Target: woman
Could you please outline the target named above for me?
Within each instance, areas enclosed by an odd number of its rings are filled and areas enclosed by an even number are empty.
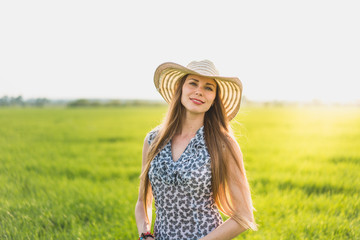
[[[189,239],[199,239],[203,240],[218,239],[232,239],[247,229],[256,229],[249,185],[246,177],[241,150],[233,135],[229,122],[239,111],[242,89],[242,84],[238,78],[220,77],[212,62],[205,60],[197,62],[192,62],[186,67],[173,63],[165,63],[159,66],[155,72],[154,81],[156,88],[169,104],[169,108],[163,123],[148,133],[144,141],[143,152],[142,170],[139,195],[135,210],[136,221],[140,239],[154,239],[155,234],[156,240]],[[155,198],[156,217],[154,228],[154,234],[151,234],[152,203]],[[219,211],[230,217],[227,221],[223,222]]]

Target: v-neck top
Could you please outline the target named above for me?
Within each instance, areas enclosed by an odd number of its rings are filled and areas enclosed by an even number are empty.
[[[153,195],[155,200],[156,216],[154,227],[154,233],[157,240],[168,240],[177,239],[196,240],[206,235],[223,223],[221,216],[215,204],[211,187],[211,161],[205,141],[204,134],[204,126],[201,126],[191,140],[180,157],[177,161],[173,161],[171,147],[171,140],[164,146],[151,162],[148,174],[152,189]],[[147,134],[148,143],[151,144],[159,130],[153,130]]]

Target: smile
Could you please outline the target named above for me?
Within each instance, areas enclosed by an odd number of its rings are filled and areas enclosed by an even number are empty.
[[[199,105],[204,103],[204,102],[198,99],[192,98],[189,99],[194,103]]]

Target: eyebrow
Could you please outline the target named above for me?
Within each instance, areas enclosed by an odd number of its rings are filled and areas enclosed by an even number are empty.
[[[208,83],[207,81],[206,85],[213,85],[211,86],[215,87],[215,85],[211,83]],[[189,79],[191,80],[195,80],[193,81],[199,82],[199,80],[191,78]]]

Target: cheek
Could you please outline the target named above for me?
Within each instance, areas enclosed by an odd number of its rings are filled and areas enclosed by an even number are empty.
[[[214,101],[216,96],[215,93],[211,93],[208,95],[208,99],[212,102]]]
[[[184,94],[182,94],[181,97],[181,103],[184,104]]]
[[[183,105],[186,101],[187,97],[187,93],[188,92],[184,91],[184,88],[181,95],[181,102]]]
[[[182,94],[181,98],[184,99],[189,97],[190,94],[191,96],[191,89],[190,89],[186,87],[185,86],[182,90]]]

